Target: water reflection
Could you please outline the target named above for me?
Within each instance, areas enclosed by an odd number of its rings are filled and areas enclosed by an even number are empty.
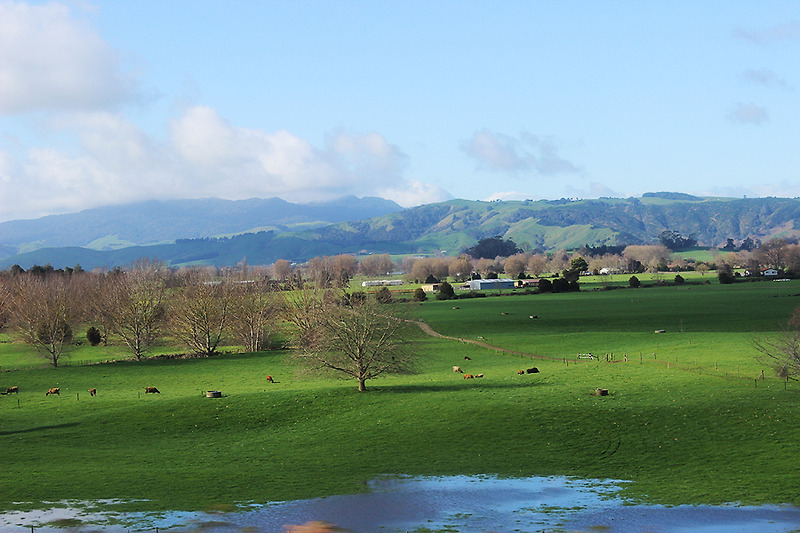
[[[579,480],[561,477],[504,479],[486,476],[474,477],[455,476],[428,478],[384,478],[371,481],[368,493],[260,505],[247,512],[219,514],[194,513],[136,514],[126,515],[74,510],[72,514],[63,508],[49,510],[36,515],[0,515],[0,531],[25,531],[18,528],[35,526],[36,532],[65,531],[55,526],[67,526],[70,532],[109,531],[154,531],[189,532],[200,531],[212,533],[277,532],[290,531],[289,524],[298,532],[344,531],[359,532],[526,532],[553,531],[570,532],[585,531],[685,533],[759,532],[778,533],[800,529],[800,508],[787,506],[740,507],[734,506],[684,506],[674,507],[626,505],[617,495],[621,482],[606,480]]]

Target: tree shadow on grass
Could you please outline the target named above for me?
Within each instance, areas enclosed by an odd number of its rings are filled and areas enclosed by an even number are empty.
[[[68,423],[53,425],[41,426],[18,430],[4,431],[0,431],[0,436],[2,436],[40,431],[44,431],[54,429],[58,429],[76,426],[79,425],[77,422]]]
[[[521,381],[517,383],[509,382],[504,382],[500,383],[487,380],[484,378],[476,378],[471,380],[463,380],[450,383],[432,383],[389,385],[378,385],[368,386],[368,392],[410,393],[433,392],[453,392],[461,390],[484,389],[495,389],[499,390],[544,386],[548,384],[544,382],[530,380],[523,382]]]

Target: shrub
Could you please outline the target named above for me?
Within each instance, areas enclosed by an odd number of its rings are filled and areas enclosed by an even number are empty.
[[[734,283],[735,279],[733,275],[726,271],[723,270],[718,272],[718,280],[720,284],[730,284]]]
[[[98,329],[92,326],[86,331],[86,337],[91,346],[96,346],[100,344],[102,340],[102,334]]]
[[[421,288],[417,288],[414,292],[413,299],[416,302],[422,302],[427,300],[427,295],[424,290],[420,287]]]
[[[453,287],[447,282],[442,282],[436,296],[437,300],[449,300],[455,298],[455,293]]]
[[[674,279],[674,283],[677,285],[681,285],[685,283],[685,279],[679,274],[677,274]]]
[[[629,279],[629,286],[633,288],[637,288],[641,286],[641,283],[639,279],[635,276],[631,276]]]
[[[376,291],[375,296],[376,300],[381,303],[386,304],[392,302],[392,295],[390,291],[387,287],[382,287]]]

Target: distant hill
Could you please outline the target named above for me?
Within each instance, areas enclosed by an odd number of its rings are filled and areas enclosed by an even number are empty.
[[[660,232],[669,230],[693,237],[702,246],[723,246],[729,238],[738,242],[748,237],[764,241],[774,237],[800,238],[800,200],[783,198],[701,198],[679,193],[650,193],[640,198],[577,200],[490,202],[459,200],[425,205],[359,220],[353,219],[304,229],[300,223],[290,232],[287,227],[218,238],[182,238],[170,243],[102,251],[79,248],[48,248],[0,259],[0,268],[7,268],[16,263],[24,268],[49,263],[58,268],[79,263],[85,268],[125,265],[140,257],[158,258],[174,265],[198,264],[233,265],[245,258],[249,264],[267,264],[279,259],[303,261],[315,256],[351,253],[429,254],[442,252],[454,255],[485,237],[499,236],[513,240],[526,250],[549,250],[577,248],[584,245],[616,245],[657,243]],[[208,234],[221,235],[227,231],[209,222],[205,227]],[[226,218],[221,212],[217,219]]]
[[[370,218],[403,210],[396,202],[372,197],[360,198],[349,196],[331,202],[308,204],[293,204],[277,198],[234,201],[215,199],[151,201],[91,209],[72,214],[56,215],[30,220],[17,220],[0,223],[0,258],[42,248],[77,246],[97,250],[112,250],[131,246],[173,242],[178,239],[210,237],[268,230],[283,232],[317,227],[345,221]]]

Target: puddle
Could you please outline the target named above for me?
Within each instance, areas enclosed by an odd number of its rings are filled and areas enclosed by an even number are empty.
[[[679,506],[673,507],[628,505],[616,495],[623,482],[611,480],[584,480],[561,477],[502,479],[489,476],[456,477],[382,478],[371,481],[367,493],[250,506],[252,510],[235,513],[114,513],[112,501],[104,501],[103,511],[71,502],[51,503],[46,511],[0,514],[0,531],[25,533],[33,527],[35,532],[128,532],[149,531],[229,533],[238,532],[284,532],[286,525],[297,525],[317,521],[334,524],[346,531],[360,532],[575,532],[732,533],[742,532],[779,533],[800,530],[800,508],[789,506]]]

